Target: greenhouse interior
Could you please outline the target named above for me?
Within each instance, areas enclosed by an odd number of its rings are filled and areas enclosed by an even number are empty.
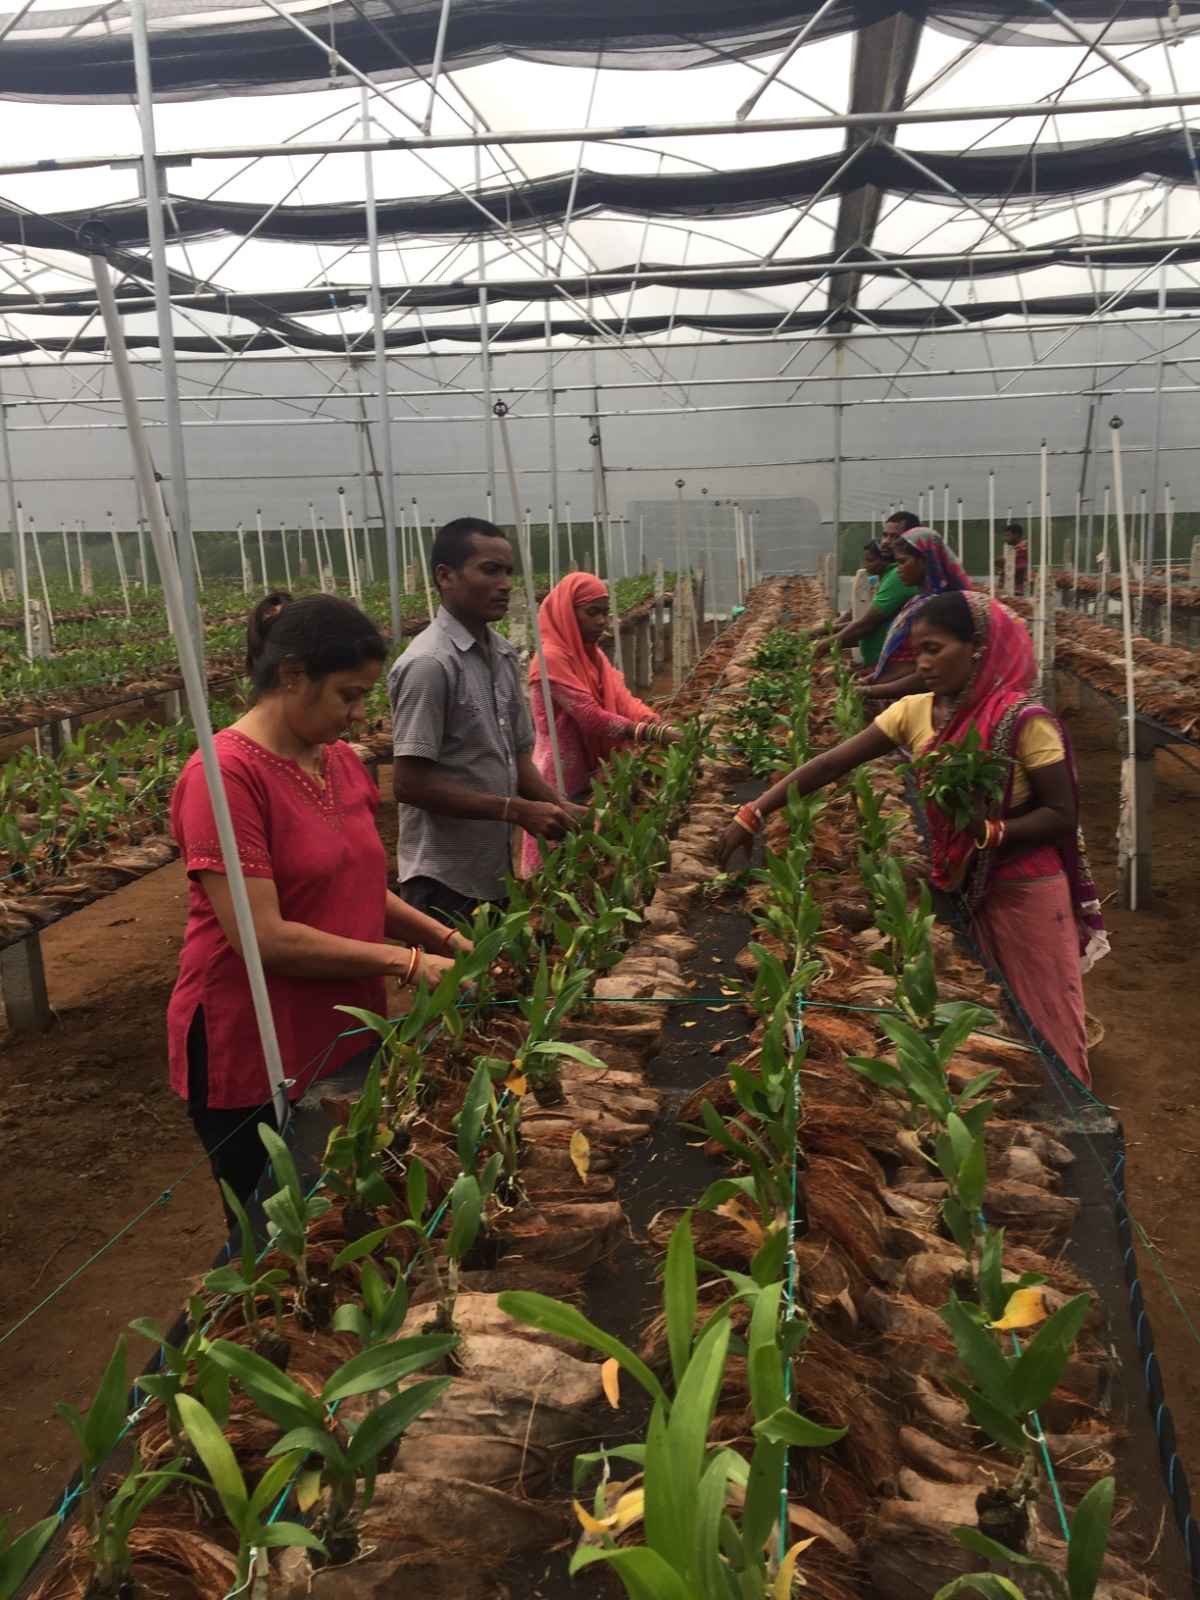
[[[1200,1234],[1200,983],[1200,23],[1178,0],[1004,0],[903,6],[880,0],[590,0],[24,0],[0,30],[0,1134],[6,1159],[1,1302],[0,1600],[794,1600],[1183,1600],[1200,1595],[1200,1542],[1189,1477],[1200,1470]]]

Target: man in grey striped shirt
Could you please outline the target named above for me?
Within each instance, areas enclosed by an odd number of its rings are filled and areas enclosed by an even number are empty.
[[[516,649],[489,625],[506,615],[513,582],[513,551],[497,527],[482,518],[462,517],[445,524],[434,540],[430,561],[442,604],[433,622],[417,636],[392,667],[388,679],[393,725],[394,793],[398,803],[398,859],[401,895],[408,903],[447,922],[470,914],[478,903],[501,901],[511,865],[511,824],[549,841],[559,839],[585,815],[587,809],[570,804],[541,777],[531,759],[534,735]]]

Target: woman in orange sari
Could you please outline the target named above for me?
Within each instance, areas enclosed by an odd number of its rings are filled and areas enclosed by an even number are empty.
[[[542,601],[538,614],[562,768],[562,792],[575,803],[585,803],[596,772],[611,750],[626,742],[670,744],[679,736],[656,712],[629,691],[622,676],[599,647],[609,623],[609,599],[607,586],[592,574],[577,571],[560,581]],[[531,707],[535,731],[534,764],[550,783],[556,783],[544,698],[540,688],[540,666],[536,654],[530,664]],[[541,858],[538,840],[526,834],[522,845],[521,876],[527,876],[538,868]]]

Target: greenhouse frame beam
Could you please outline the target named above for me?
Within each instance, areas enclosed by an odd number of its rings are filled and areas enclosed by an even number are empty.
[[[410,138],[397,136],[384,139],[187,147],[159,153],[162,165],[186,165],[208,160],[225,161],[283,156],[400,151],[419,153],[432,150],[482,146],[620,142],[843,129],[1047,117],[1045,101],[979,106],[873,111],[822,116],[667,124],[625,124],[592,129],[576,127],[534,130],[499,130]],[[1108,97],[1061,103],[1053,109],[1056,117],[1135,111],[1139,113],[1200,105],[1200,91],[1146,97]],[[112,152],[0,164],[0,176],[42,175],[52,172],[132,165],[142,159],[138,153]],[[372,88],[391,104],[390,98],[372,82]]]

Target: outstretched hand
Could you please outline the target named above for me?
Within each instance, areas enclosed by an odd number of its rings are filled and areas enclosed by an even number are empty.
[[[718,863],[723,871],[727,868],[731,860],[735,858],[740,851],[744,851],[748,863],[753,843],[753,836],[737,822],[730,822],[721,833],[717,846]]]

